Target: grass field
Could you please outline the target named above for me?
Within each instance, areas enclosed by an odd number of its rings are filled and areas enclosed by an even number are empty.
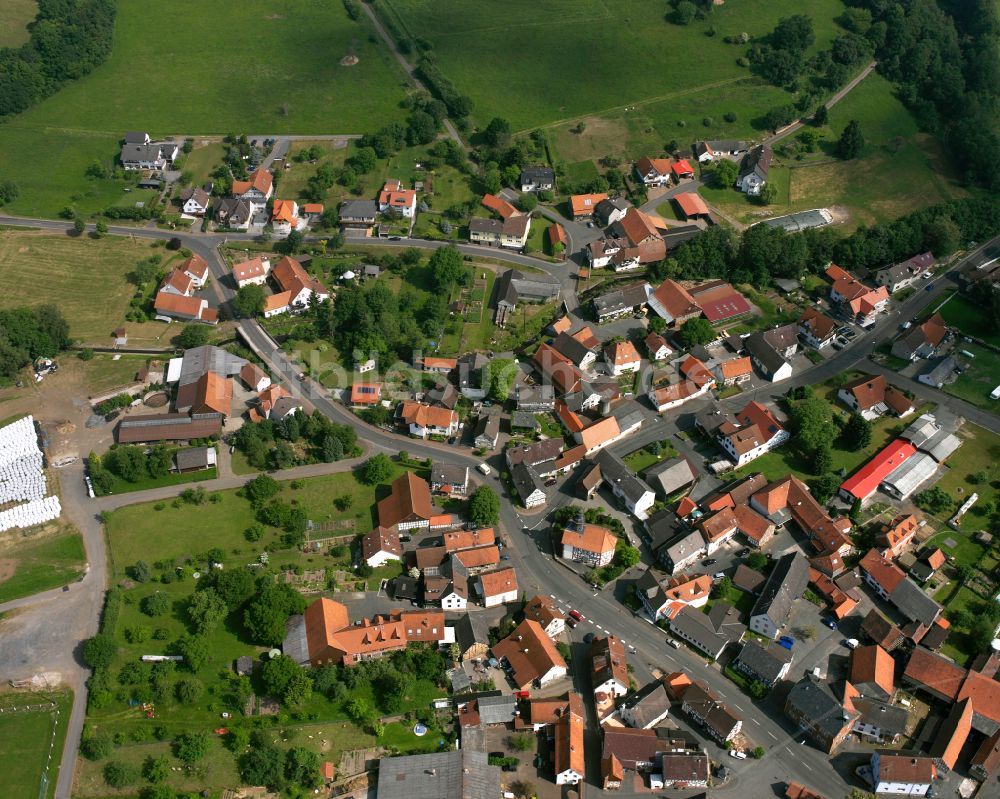
[[[944,304],[939,306],[939,311],[947,324],[956,327],[969,336],[981,339],[995,346],[1000,346],[1000,333],[980,305],[961,294],[955,293]]]
[[[961,342],[956,349],[973,353],[976,357],[971,359],[956,353],[959,358],[966,363],[968,368],[951,384],[944,385],[942,390],[949,394],[959,397],[976,406],[995,413],[1000,413],[1000,401],[991,399],[990,394],[1000,383],[1000,357],[993,351],[977,345]]]
[[[742,0],[715,7],[709,20],[681,27],[665,22],[665,5],[647,0],[625,0],[612,4],[596,0],[553,0],[546,4],[517,0],[502,5],[465,3],[460,0],[387,0],[411,35],[431,41],[440,68],[475,104],[474,117],[483,124],[496,114],[508,118],[515,129],[526,129],[567,119],[596,114],[670,94],[694,86],[704,86],[749,75],[749,71],[735,64],[747,47],[724,44],[723,37],[746,31],[755,37],[769,32],[780,17],[801,12],[801,4],[790,0]],[[816,0],[808,5],[817,35],[817,48],[828,46],[837,29],[832,19],[844,9],[838,0]],[[694,46],[698,53],[696,70],[690,57]],[[715,37],[704,36],[710,25],[717,29]]]
[[[47,303],[57,304],[69,323],[71,335],[88,343],[108,344],[111,332],[122,322],[135,288],[125,278],[138,262],[154,252],[150,244],[119,237],[106,237],[99,240],[26,231],[8,231],[0,239],[0,307],[31,306]]]
[[[67,527],[50,535],[36,534],[14,537],[6,536],[0,544],[0,572],[4,571],[2,565],[13,566],[13,574],[7,579],[0,581],[0,603],[27,596],[71,583],[83,574],[86,557],[82,539],[76,529]]]
[[[28,700],[32,705],[54,702],[57,709],[48,710],[5,712],[0,715],[0,769],[4,775],[4,795],[13,799],[36,799],[54,796],[60,760],[72,702],[72,695],[67,692],[55,694],[32,694],[28,697],[21,693],[0,695],[0,706],[7,708],[23,705]],[[44,794],[39,791],[43,774],[46,779],[47,788]]]
[[[91,395],[96,395],[124,385],[133,383],[135,375],[147,362],[147,357],[123,356],[117,360],[107,355],[95,355],[90,361],[81,362],[80,368],[85,370],[87,389]]]
[[[151,135],[253,133],[363,133],[403,116],[399,103],[406,91],[406,79],[381,42],[370,40],[370,24],[350,21],[341,2],[250,0],[236,4],[208,4],[183,0],[171,5],[170,21],[150,36],[148,4],[139,0],[119,0],[113,53],[107,62],[82,79],[64,86],[56,95],[0,126],[0,174],[19,183],[20,197],[5,208],[12,213],[53,216],[77,194],[79,209],[87,214],[119,201],[122,187],[117,182],[87,180],[83,171],[96,160],[111,166],[117,154],[119,141],[125,130],[148,130]],[[360,58],[356,66],[340,66],[340,59],[352,51]],[[234,56],[237,41],[252,47],[245,56]]]
[[[36,16],[38,9],[36,0],[4,0],[0,13],[0,47],[18,47],[27,41],[29,37],[27,26]]]
[[[962,446],[948,461],[944,475],[936,485],[948,493],[956,501],[955,510],[973,491],[979,495],[978,503],[963,517],[960,527],[961,531],[971,533],[986,527],[988,519],[984,509],[991,503],[1000,503],[1000,491],[992,484],[1000,478],[1000,436],[966,421],[958,433],[963,442]],[[969,481],[969,476],[985,470],[989,476],[988,482],[973,485]]]

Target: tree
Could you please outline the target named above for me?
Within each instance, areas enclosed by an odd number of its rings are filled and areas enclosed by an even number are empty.
[[[827,502],[836,494],[842,479],[836,474],[828,472],[809,482],[809,486],[815,499],[822,504]]]
[[[74,220],[73,225],[74,230],[77,235],[81,235],[85,231],[86,227],[86,223],[82,217],[77,216]]]
[[[758,760],[763,758],[765,753],[765,749],[761,746],[757,746],[750,753],[753,758]]]
[[[175,756],[182,761],[189,764],[194,763],[204,758],[208,751],[209,739],[205,733],[183,733],[175,739],[173,748]]]
[[[411,145],[418,145],[427,144],[433,141],[436,137],[439,125],[437,121],[432,115],[423,111],[415,111],[409,117],[407,121],[407,134],[408,140]]]
[[[865,448],[870,445],[872,434],[872,424],[859,413],[853,412],[849,417],[847,422],[844,427],[841,435],[848,449],[855,450],[860,450]]]
[[[448,289],[455,285],[464,285],[468,277],[469,271],[464,263],[461,253],[454,244],[436,249],[428,261],[428,267],[432,275],[435,285],[439,290]]]
[[[641,555],[639,549],[631,545],[624,539],[620,539],[616,544],[614,561],[625,569],[633,567],[639,562]]]
[[[707,344],[715,339],[717,335],[710,322],[706,319],[700,317],[687,320],[681,327],[677,335],[682,346],[688,349],[697,345]]]
[[[211,631],[225,618],[228,612],[227,605],[213,588],[208,588],[194,593],[188,602],[187,613],[197,632],[204,633]]]
[[[497,494],[488,485],[482,485],[477,488],[469,499],[467,515],[471,523],[478,528],[484,528],[496,525],[499,520],[500,503]]]
[[[513,359],[505,358],[494,358],[489,363],[487,369],[487,383],[489,396],[493,401],[505,402],[510,394],[510,390],[517,375],[517,365]]]
[[[270,694],[277,696],[282,696],[289,681],[295,673],[301,671],[301,668],[295,660],[285,655],[279,656],[265,662],[261,670],[261,682],[265,690]]]
[[[14,201],[19,194],[19,189],[18,184],[11,180],[5,180],[0,183],[0,206]]]
[[[758,680],[753,680],[749,685],[747,689],[752,698],[759,701],[765,698],[768,693],[768,689],[766,685]]]
[[[129,574],[136,582],[143,583],[149,582],[152,576],[150,568],[145,561],[139,559],[129,570]],[[120,452],[116,451],[116,455],[120,456],[124,453],[136,454],[141,457],[141,452],[139,452],[137,447],[126,447]],[[137,475],[130,477],[126,475],[132,472],[125,473],[119,475],[130,481],[135,481]],[[137,467],[134,472],[139,472]]]
[[[961,231],[956,223],[951,217],[941,216],[926,225],[924,229],[924,243],[938,258],[942,258],[954,252],[961,244]]]
[[[251,503],[255,506],[259,506],[280,492],[280,486],[276,480],[268,475],[262,474],[249,481],[244,486],[244,493]]]
[[[202,324],[187,324],[175,338],[176,345],[184,350],[206,345],[208,341],[209,332],[207,326]]]
[[[817,127],[821,127],[827,124],[829,114],[828,109],[825,103],[819,105],[813,115],[813,124]]]
[[[836,145],[836,152],[839,158],[846,160],[855,159],[860,155],[864,145],[864,137],[861,129],[860,124],[857,120],[851,120],[844,129]]]
[[[285,775],[290,783],[301,785],[307,788],[312,788],[319,784],[320,770],[320,759],[318,753],[304,747],[292,747],[287,752],[285,758]]]
[[[749,554],[746,559],[746,564],[748,567],[758,571],[766,567],[767,563],[767,558],[765,554],[758,551],[756,551]]]
[[[175,693],[179,702],[189,705],[195,703],[201,696],[204,690],[204,686],[201,681],[193,677],[187,677],[178,681],[175,686]]]
[[[184,658],[184,664],[191,672],[197,672],[207,663],[210,652],[209,644],[205,636],[185,634],[177,640],[174,646],[177,654]]]
[[[508,737],[507,742],[512,749],[523,752],[531,750],[535,745],[535,739],[533,735],[526,733],[515,733]]]
[[[108,225],[102,218],[96,222],[95,226],[95,230],[94,234],[97,239],[108,233]]]
[[[164,756],[147,756],[144,761],[142,769],[142,776],[149,782],[155,785],[165,782],[170,773],[170,769],[169,760]]]
[[[812,453],[834,439],[836,430],[832,417],[832,408],[826,400],[818,398],[809,398],[795,403],[791,409],[791,419],[793,428],[799,444],[803,451]]]
[[[266,646],[279,646],[284,639],[285,623],[289,616],[303,612],[305,608],[305,601],[301,594],[290,586],[283,583],[272,583],[265,586],[248,605],[244,615],[244,624],[254,640]]]
[[[367,460],[361,469],[361,478],[363,482],[369,485],[374,485],[386,483],[392,473],[393,469],[392,463],[385,453],[378,453]]]
[[[83,659],[87,666],[96,672],[101,671],[109,667],[117,653],[117,644],[111,635],[101,633],[85,642],[82,653]]]
[[[761,188],[759,196],[760,202],[765,205],[773,204],[778,199],[778,189],[774,182],[766,182],[764,186]]]
[[[807,50],[816,41],[811,18],[802,14],[780,19],[775,28],[770,35],[769,42],[775,49],[790,50],[800,52]]]
[[[725,597],[729,595],[733,587],[732,579],[727,576],[716,582],[711,591],[712,596],[717,597]]]
[[[252,785],[264,785],[272,791],[281,791],[285,786],[285,758],[282,752],[261,735],[255,733],[251,738],[251,748],[239,757],[239,772],[244,783]]]
[[[497,149],[505,147],[510,139],[512,129],[510,124],[506,119],[499,117],[494,117],[483,131],[483,139],[487,146]]]
[[[812,452],[812,471],[820,476],[826,474],[831,470],[833,463],[831,448],[828,443],[824,442],[824,444]]]
[[[718,187],[731,188],[735,185],[739,170],[737,165],[734,161],[724,158],[720,158],[715,164],[711,172],[715,183]]]
[[[918,493],[914,498],[915,504],[922,509],[935,514],[941,515],[950,510],[954,506],[954,501],[948,493],[938,486],[935,486]]]
[[[537,207],[538,203],[538,198],[533,193],[527,192],[520,196],[517,202],[519,209],[525,212],[529,213]]]
[[[158,591],[143,599],[140,604],[140,608],[143,613],[151,617],[160,616],[169,611],[171,603],[167,595],[161,591]]]
[[[122,789],[134,784],[140,779],[140,772],[138,766],[120,761],[110,761],[103,768],[103,776],[106,783],[114,788]]]
[[[240,317],[249,318],[255,317],[263,313],[266,301],[266,295],[262,286],[254,284],[249,284],[240,287],[233,301],[234,310]]]
[[[285,239],[284,246],[285,251],[290,254],[294,254],[300,250],[305,241],[305,237],[304,233],[298,230],[292,230]]]
[[[81,752],[88,760],[99,760],[109,756],[114,750],[114,743],[112,738],[108,733],[100,732],[86,736],[81,743]]]
[[[697,14],[698,10],[696,5],[688,0],[680,0],[675,7],[673,12],[670,16],[671,21],[676,24],[685,26],[691,23]]]

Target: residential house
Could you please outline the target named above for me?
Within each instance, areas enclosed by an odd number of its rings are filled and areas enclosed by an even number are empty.
[[[629,512],[641,521],[646,519],[655,501],[655,494],[646,483],[637,477],[619,457],[605,450],[600,452],[594,460],[600,468],[602,479]]]
[[[505,457],[508,467],[512,468],[519,464],[531,467],[542,477],[549,477],[555,475],[557,470],[555,463],[563,448],[563,440],[554,438],[543,440],[529,444],[508,447],[505,451]]]
[[[669,629],[675,636],[685,641],[714,660],[718,659],[726,647],[741,640],[747,628],[739,621],[739,612],[725,601],[717,601],[707,613],[685,604],[669,622]]]
[[[231,188],[231,194],[235,198],[247,201],[252,207],[254,211],[262,211],[273,194],[273,176],[267,169],[260,167],[249,175],[246,181],[238,180],[233,182]]]
[[[640,729],[651,729],[658,726],[668,715],[671,704],[671,700],[662,681],[654,680],[642,689],[628,697],[622,702],[619,708],[619,715],[622,721],[630,727]]]
[[[947,561],[947,557],[941,549],[934,547],[926,547],[921,552],[914,563],[909,568],[909,575],[921,583],[925,583],[933,577],[937,572]]]
[[[154,142],[149,139],[148,134],[142,134],[141,137],[133,136],[134,141],[125,140],[120,153],[120,158],[123,168],[128,171],[137,170],[163,170],[171,167],[179,154],[179,146],[173,141]]]
[[[550,639],[556,640],[565,630],[567,616],[548,597],[537,595],[528,601],[523,610],[524,618],[532,620],[538,623]]]
[[[474,243],[517,249],[523,248],[527,241],[530,232],[531,216],[526,214],[518,214],[503,220],[473,217],[469,222],[469,239]]]
[[[580,696],[574,692],[569,692],[566,710],[555,723],[554,738],[554,761],[555,783],[559,785],[577,785],[585,779],[584,729],[585,725],[584,715],[585,711]]]
[[[738,716],[703,683],[694,680],[683,694],[682,710],[704,729],[709,736],[721,744],[733,739],[742,730],[742,719]]]
[[[289,620],[283,651],[301,664],[308,664],[316,667],[341,664],[349,666],[404,649],[412,642],[430,643],[439,645],[449,643],[454,629],[445,627],[444,613],[438,612],[395,610],[351,625],[346,606],[326,598],[319,598],[308,606],[303,615]]]
[[[455,411],[444,408],[406,400],[398,406],[397,417],[401,423],[408,427],[410,435],[422,438],[432,436],[451,437],[458,431],[459,418]]]
[[[564,332],[559,334],[552,342],[552,348],[580,369],[587,369],[596,362],[597,356],[594,345],[589,336],[572,335]],[[585,331],[589,333],[589,328],[584,328],[581,332]]]
[[[751,379],[753,375],[752,358],[747,356],[730,359],[717,364],[714,370],[717,385],[726,387],[741,384]]]
[[[895,661],[889,653],[877,644],[857,646],[851,653],[850,660],[849,682],[860,696],[891,702],[895,693]]]
[[[955,357],[949,356],[943,358],[932,366],[930,370],[917,376],[918,381],[924,384],[940,389],[945,385],[955,381],[964,368]]]
[[[830,264],[825,273],[832,281],[830,292],[830,299],[848,309],[856,322],[863,327],[872,323],[876,315],[884,311],[888,303],[889,293],[884,285],[874,289],[867,286],[850,273],[835,264]]]
[[[676,383],[651,387],[647,394],[649,400],[654,409],[661,413],[679,406],[691,400],[704,396],[714,387],[714,382],[702,382],[701,384],[689,379]]]
[[[548,167],[535,166],[523,167],[520,174],[520,187],[522,192],[550,191],[554,190],[555,178],[554,170]]]
[[[592,304],[599,323],[603,323],[621,317],[640,313],[648,301],[649,285],[643,281],[598,296],[593,299]]]
[[[648,569],[636,580],[635,587],[636,594],[649,615],[655,622],[672,619],[685,607],[696,609],[703,608],[707,603],[712,589],[712,579],[707,575],[680,574],[665,580],[653,569]]]
[[[667,458],[648,468],[645,472],[645,481],[665,499],[692,485],[697,479],[697,473],[689,461],[683,455],[673,458]]]
[[[893,343],[891,349],[891,354],[899,358],[911,361],[921,358],[929,358],[935,355],[937,350],[948,334],[948,330],[944,320],[939,313],[935,313],[923,322],[912,326],[901,333]]]
[[[607,528],[592,524],[582,523],[575,527],[568,527],[563,530],[561,541],[562,549],[562,557],[567,560],[584,563],[594,568],[600,568],[610,563],[614,557],[617,537]]]
[[[623,696],[629,692],[630,684],[624,645],[618,637],[610,636],[595,638],[590,646],[588,654],[591,665],[591,683],[594,694],[604,694],[609,697],[615,698]]]
[[[633,344],[628,340],[616,342],[605,347],[604,352],[604,358],[613,376],[617,377],[627,372],[637,372],[641,365],[641,359],[638,352]]]
[[[161,293],[171,294],[182,297],[190,297],[194,291],[194,281],[180,269],[172,269],[164,278],[161,282],[158,291]]]
[[[865,580],[881,598],[891,603],[908,619],[915,624],[914,640],[919,641],[923,634],[936,623],[942,611],[942,607],[907,577],[901,569],[884,557],[876,549],[872,549],[858,562]]]
[[[267,258],[257,257],[235,264],[232,268],[232,277],[237,287],[241,288],[248,285],[265,285],[271,268],[270,262]]]
[[[392,482],[389,495],[378,502],[377,507],[379,523],[382,527],[402,531],[428,527],[433,513],[430,490],[427,482],[408,471]]]
[[[767,181],[771,164],[773,159],[773,151],[770,146],[761,144],[751,148],[743,157],[740,163],[736,187],[741,191],[751,196],[757,196]]]
[[[701,163],[711,162],[721,157],[735,157],[748,151],[748,142],[735,140],[717,140],[715,141],[697,141],[694,146],[694,153],[697,159]]]
[[[643,212],[637,208],[630,208],[621,219],[611,225],[609,229],[613,236],[624,239],[628,242],[629,247],[638,249],[637,257],[641,265],[661,260],[666,256],[666,244],[663,238],[663,233],[669,229],[661,218],[652,216]]]
[[[459,660],[463,662],[470,660],[484,660],[488,657],[489,645],[489,625],[481,613],[465,613],[454,623],[455,638],[459,648]]]
[[[687,790],[697,787],[707,787],[710,775],[711,760],[706,752],[664,751],[660,757],[660,772],[651,775],[651,784],[658,778],[664,788],[683,789]]]
[[[771,382],[777,382],[791,377],[794,370],[789,358],[797,351],[797,325],[792,324],[781,327],[751,334],[744,340],[747,351],[755,367]]]
[[[606,725],[602,729],[603,738],[602,769],[605,785],[615,772],[610,764],[617,763],[617,781],[620,787],[626,769],[633,772],[648,771],[655,765],[659,752],[667,747],[654,730],[630,728]]]
[[[250,202],[239,198],[218,198],[214,204],[214,217],[218,228],[222,228],[240,231],[247,231],[253,218],[254,208]]]
[[[788,694],[784,708],[785,714],[816,742],[822,750],[830,754],[837,749],[851,731],[859,714],[852,708],[844,705],[835,696],[827,683],[811,676],[807,676],[796,683]]]
[[[805,310],[798,320],[798,333],[807,344],[815,349],[822,349],[832,343],[835,337],[837,328],[837,322],[815,308],[810,307]]]
[[[608,199],[608,193],[595,193],[591,194],[575,195],[570,197],[570,204],[572,216],[574,220],[585,219],[593,216],[597,206],[601,201]]]
[[[283,256],[271,271],[271,276],[281,289],[282,300],[286,307],[293,311],[297,311],[305,308],[312,302],[321,302],[329,299],[329,292],[320,282],[307,273],[300,262],[288,256]],[[274,298],[280,296],[276,294]]]
[[[891,295],[914,284],[920,277],[922,273],[934,267],[936,263],[933,253],[928,251],[917,255],[903,262],[879,269],[875,276],[875,281],[878,285],[885,286]]]
[[[511,466],[511,479],[520,502],[527,510],[546,504],[547,497],[542,479],[533,467],[523,462],[519,462]]]
[[[496,543],[496,534],[494,528],[482,528],[475,530],[458,530],[444,533],[442,538],[443,544],[447,552],[451,553],[491,546]]]
[[[750,629],[759,634],[774,639],[787,622],[792,606],[803,594],[808,584],[808,562],[798,551],[783,555],[772,570],[758,597],[750,615]]]
[[[494,298],[498,311],[505,308],[508,312],[514,310],[519,302],[543,303],[556,298],[559,293],[559,284],[549,277],[542,275],[528,275],[517,270],[511,269],[502,273],[497,277],[494,287]]]
[[[502,777],[500,767],[489,765],[486,752],[464,748],[428,754],[391,757],[383,757],[378,766],[379,782],[374,799],[463,799],[467,797],[488,797],[496,793]]]
[[[341,203],[339,211],[339,220],[342,228],[353,229],[369,229],[375,225],[379,208],[378,203],[372,200],[349,200]]]
[[[667,359],[673,352],[662,335],[655,333],[649,333],[644,340],[644,344],[648,355],[651,361],[662,361]]]
[[[623,218],[625,214],[632,206],[630,202],[624,198],[607,198],[598,203],[595,210],[595,215],[602,227],[607,227]]]
[[[497,446],[500,429],[500,413],[498,408],[490,407],[479,414],[474,432],[474,445],[477,449],[494,450]]]
[[[876,539],[876,544],[882,556],[889,558],[897,558],[908,549],[920,525],[916,517],[912,514],[899,514],[890,521],[882,525]]]
[[[792,652],[772,641],[765,647],[753,640],[744,643],[739,653],[730,664],[733,669],[749,678],[750,680],[759,682],[769,688],[773,688],[778,682],[786,677],[790,669],[792,658]]]
[[[734,509],[730,508],[723,508],[709,515],[702,517],[696,526],[701,532],[706,542],[706,551],[708,555],[712,555],[734,537],[738,530]]]
[[[722,425],[717,432],[716,441],[738,468],[745,465],[761,455],[774,449],[787,441],[790,435],[777,419],[773,411],[755,401],[751,401],[737,413],[735,422],[728,422]]]
[[[793,520],[809,538],[813,546],[819,553],[843,555],[851,551],[852,545],[847,533],[851,530],[851,523],[845,518],[832,519],[811,494],[808,488],[800,479],[790,475],[755,491],[750,498],[751,508],[777,525],[783,525]]]
[[[469,467],[459,466],[443,463],[434,463],[431,472],[431,491],[456,496],[464,497],[467,492],[469,481]]]
[[[181,296],[165,292],[158,292],[154,301],[154,309],[157,319],[170,322],[174,319],[192,322],[202,322],[208,324],[218,324],[218,311],[208,307],[207,299]]]
[[[381,384],[377,383],[353,383],[351,387],[350,400],[351,407],[370,407],[379,405],[381,402]]]
[[[838,391],[837,398],[852,410],[857,412],[870,421],[888,412],[898,417],[903,417],[914,411],[912,401],[902,392],[889,384],[883,375],[872,376],[866,375],[843,385]]]
[[[210,201],[209,195],[202,187],[194,187],[183,190],[180,194],[180,198],[182,205],[182,210],[184,214],[200,217],[204,216],[208,209]]]
[[[378,201],[380,213],[393,215],[411,219],[415,217],[417,208],[416,190],[402,188],[401,183],[398,179],[389,179],[385,183],[379,195]]]
[[[543,686],[567,675],[567,665],[539,623],[526,618],[510,635],[492,647],[494,657],[506,664],[512,681],[520,690],[526,690],[534,685]]]
[[[933,759],[913,754],[894,751],[877,751],[872,753],[870,764],[872,782],[876,796],[889,795],[928,796],[938,775]]]
[[[400,561],[402,557],[402,550],[398,533],[381,526],[378,526],[361,538],[361,558],[369,567],[376,568],[383,566],[390,561]]]
[[[485,607],[492,607],[514,601],[518,598],[518,586],[515,572],[513,568],[505,568],[498,571],[483,573],[478,576],[478,592]]]
[[[664,186],[671,182],[672,170],[671,172],[672,162],[670,158],[652,158],[644,157],[635,162],[634,169],[637,177],[645,186]]]
[[[890,653],[904,644],[905,638],[901,630],[889,621],[877,610],[873,608],[862,621],[861,632],[863,636],[877,644]]]
[[[705,541],[700,531],[695,529],[689,530],[683,527],[673,527],[673,534],[657,538],[657,546],[653,547],[657,560],[669,574],[674,574],[690,566],[706,555]],[[663,510],[645,520],[647,528],[652,534],[661,533],[662,528],[671,529],[669,519],[677,519],[673,511]]]
[[[688,161],[682,158],[678,160],[671,165],[671,174],[677,184],[686,179],[693,179],[695,176],[695,171]]]
[[[274,234],[280,236],[287,236],[294,230],[299,230],[302,221],[299,216],[299,206],[295,200],[275,199],[272,208],[271,222]]]

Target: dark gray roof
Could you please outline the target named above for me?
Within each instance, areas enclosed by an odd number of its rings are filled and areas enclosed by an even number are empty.
[[[693,530],[691,531],[681,531],[677,535],[660,546],[657,551],[657,555],[661,560],[676,564],[688,558],[693,554],[704,550],[704,540],[699,531]]]
[[[520,462],[513,465],[511,469],[511,478],[520,498],[523,502],[537,490],[545,493],[544,485],[541,479],[534,469]]]
[[[204,469],[209,467],[209,447],[187,447],[178,450],[175,456],[176,467],[179,471],[183,471],[191,469]]]
[[[645,416],[645,412],[637,400],[633,399],[626,399],[616,404],[610,411],[610,415],[614,417],[619,425],[619,429],[623,431],[631,428],[638,423],[640,424]]]
[[[238,198],[217,198],[214,207],[216,221],[220,221],[224,220],[230,224],[241,225],[250,221],[252,214],[252,206],[245,200]]]
[[[638,501],[650,490],[649,486],[637,477],[620,458],[605,449],[599,452],[595,458],[596,463],[600,466],[603,479],[610,486],[615,486],[617,490],[634,502]]]
[[[725,422],[731,421],[729,417],[718,404],[714,402],[696,415],[696,424],[705,430],[709,435],[713,435]]]
[[[304,617],[302,614],[294,614],[287,619],[285,626],[285,636],[282,646],[282,653],[294,659],[299,665],[309,663],[309,656]]]
[[[469,228],[470,232],[485,233],[496,235],[500,235],[503,231],[503,221],[494,218],[472,217],[469,222]]]
[[[469,467],[451,464],[435,462],[432,467],[431,474],[431,483],[456,484],[467,484],[469,476]]]
[[[476,644],[489,644],[488,632],[489,624],[483,615],[479,613],[465,613],[455,622],[455,637],[463,654]]]
[[[671,700],[666,691],[665,685],[659,681],[655,681],[645,686],[639,692],[629,695],[622,703],[622,707],[627,707],[631,709],[637,726],[642,728],[669,710],[671,704]]]
[[[897,585],[889,595],[889,599],[908,619],[919,622],[928,626],[934,623],[942,609],[940,605],[909,579],[905,578]]]
[[[459,394],[456,388],[450,383],[445,383],[444,385],[436,386],[428,391],[426,395],[427,401],[431,404],[436,404],[453,411],[459,399]]]
[[[195,382],[208,372],[213,372],[222,377],[233,377],[238,375],[243,366],[247,364],[246,360],[230,353],[224,349],[211,345],[206,345],[186,350],[183,356],[180,375],[178,382],[178,388]]]
[[[668,250],[675,248],[680,244],[693,238],[701,233],[703,229],[697,225],[690,224],[671,227],[664,231],[661,237],[667,246]]]
[[[835,738],[844,727],[848,720],[844,717],[856,718],[858,714],[849,712],[836,697],[829,685],[811,677],[805,677],[794,685],[788,695],[786,705],[798,710],[799,714],[810,721],[811,726],[818,728],[829,738]]]
[[[513,411],[511,415],[511,428],[539,430],[542,427],[532,412],[524,411]]]
[[[177,145],[170,143],[153,143],[148,144],[136,143],[126,143],[122,148],[120,158],[123,163],[138,162],[153,162],[167,155],[173,155]]]
[[[555,178],[554,170],[548,167],[534,166],[522,168],[520,175],[522,184],[531,182],[538,183],[553,183]]]
[[[744,339],[746,349],[754,361],[770,374],[775,372],[783,366],[786,362],[782,355],[774,349],[763,332],[757,332]]]
[[[552,345],[556,350],[579,366],[587,355],[591,354],[593,351],[567,333],[563,332],[558,335],[553,341]]]
[[[662,509],[649,516],[644,523],[647,534],[648,532],[650,549],[654,552],[667,543],[672,541],[681,533],[688,533],[683,523],[672,509]]]
[[[141,144],[146,142],[149,137],[147,132],[140,131],[127,131],[124,136],[124,142],[127,144]]]
[[[341,219],[367,219],[376,217],[378,213],[378,203],[373,200],[347,200],[342,203],[340,207],[340,215]]]
[[[489,413],[487,414],[482,414],[478,417],[474,433],[476,439],[481,438],[487,438],[491,441],[495,441],[499,433],[500,423],[500,415],[497,413]]]
[[[787,618],[793,603],[800,598],[808,585],[809,573],[808,561],[798,551],[784,555],[775,565],[762,589],[751,613],[751,617],[767,615],[775,625],[780,626]]]
[[[741,162],[739,173],[739,180],[752,173],[756,174],[761,179],[766,181],[769,173],[769,169],[773,158],[773,151],[771,147],[767,145],[757,145],[746,153]]]
[[[525,405],[544,405],[553,406],[555,396],[554,387],[550,384],[546,383],[541,385],[517,385],[515,392],[515,397],[518,407]]]
[[[611,214],[617,211],[624,211],[633,206],[626,198],[609,198],[599,202],[595,208],[595,213],[604,224],[607,224]]]
[[[860,715],[861,722],[879,727],[884,737],[892,737],[901,734],[905,731],[908,718],[908,712],[906,708],[896,705],[892,705],[876,699],[858,697],[852,700],[853,705]]]
[[[798,327],[795,322],[785,325],[763,331],[762,335],[766,342],[778,350],[783,350],[798,343]]]
[[[709,613],[705,613],[688,605],[684,606],[670,622],[670,628],[689,638],[699,647],[714,657],[728,644],[739,640],[747,629],[739,620],[739,612],[725,601],[718,601],[712,607]]]
[[[751,640],[746,642],[733,662],[734,667],[740,664],[766,685],[773,685],[779,678],[781,671],[792,660],[792,653],[784,648],[773,643],[765,648],[756,641]]]
[[[393,579],[393,597],[398,600],[404,599],[409,600],[416,600],[419,596],[419,579],[410,577],[406,575],[400,575]]]
[[[648,298],[648,284],[643,282],[630,285],[607,293],[594,298],[593,303],[598,316],[608,315],[620,312],[626,309],[638,307],[646,303]]]
[[[529,465],[538,465],[547,461],[554,460],[562,450],[564,442],[560,439],[548,439],[527,445],[508,447],[505,451],[506,459],[511,466],[521,463],[525,463]]]
[[[476,699],[481,723],[485,725],[513,723],[515,716],[516,702],[512,694],[496,696],[481,696]]]
[[[559,284],[547,275],[528,275],[517,270],[511,269],[501,274],[496,281],[494,290],[497,302],[504,302],[514,307],[522,298],[528,301],[546,301],[557,296],[559,292]]]
[[[682,457],[677,457],[664,460],[646,470],[645,479],[654,489],[660,491],[664,497],[669,496],[684,487],[694,482],[698,476],[686,458]]]
[[[498,766],[489,766],[486,752],[465,750],[454,750],[429,754],[384,758],[380,759],[377,799],[480,799],[497,794],[501,780],[501,772]]]

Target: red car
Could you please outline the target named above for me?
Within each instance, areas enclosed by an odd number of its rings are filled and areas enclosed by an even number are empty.
[[[530,692],[526,691],[518,691],[513,693],[516,699],[530,699]]]
[[[570,610],[568,614],[570,618],[571,618],[577,622],[583,621],[584,617],[576,610]]]

